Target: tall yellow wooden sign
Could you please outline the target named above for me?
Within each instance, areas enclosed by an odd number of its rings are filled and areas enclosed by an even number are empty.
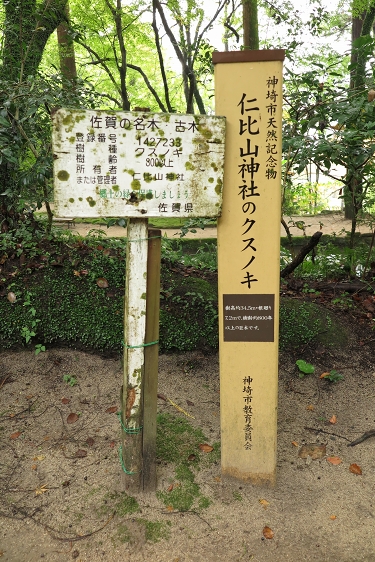
[[[216,114],[227,117],[226,148],[222,215],[218,221],[220,355],[222,474],[258,484],[274,484],[276,476],[277,399],[278,383],[278,332],[281,165],[282,72],[283,50],[214,53]]]

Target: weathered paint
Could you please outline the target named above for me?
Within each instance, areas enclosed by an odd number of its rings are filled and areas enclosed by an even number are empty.
[[[124,390],[131,388],[135,390],[135,398],[131,408],[128,423],[129,427],[134,428],[141,407],[142,389],[142,374],[144,362],[144,343],[146,323],[146,300],[143,296],[146,294],[148,234],[147,225],[147,219],[129,220],[128,229],[126,283],[124,319],[124,340],[126,345],[124,349],[124,377],[123,386]]]
[[[60,109],[53,114],[53,135],[55,206],[56,215],[64,217],[138,216],[193,217],[219,216],[221,211],[224,162],[225,118],[215,116],[167,114],[156,114],[137,112],[111,112]],[[109,171],[109,146],[116,143],[115,173]],[[105,127],[105,120],[113,115],[116,119],[116,127]],[[97,140],[99,133],[105,134],[106,142]],[[103,126],[98,129],[94,124],[96,118]],[[116,140],[109,142],[109,134],[116,135]],[[94,140],[88,140],[88,135],[95,135]],[[120,127],[120,123],[126,123],[126,129]],[[152,127],[152,120],[158,125]]]

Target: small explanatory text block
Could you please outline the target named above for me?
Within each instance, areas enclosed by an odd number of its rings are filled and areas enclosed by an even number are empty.
[[[274,330],[275,296],[272,294],[223,294],[223,301],[224,333],[224,342],[274,342]]]

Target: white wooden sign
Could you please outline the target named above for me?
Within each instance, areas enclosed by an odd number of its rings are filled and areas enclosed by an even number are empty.
[[[92,110],[59,109],[53,115],[54,197],[56,215],[62,217],[109,217],[113,216],[130,217],[194,217],[219,216],[221,212],[224,160],[225,118],[216,116],[129,112],[108,112]]]

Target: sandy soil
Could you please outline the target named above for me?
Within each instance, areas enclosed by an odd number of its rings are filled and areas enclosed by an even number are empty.
[[[351,230],[351,221],[344,219],[342,213],[325,215],[327,214],[306,217],[297,216],[291,217],[283,217],[289,227],[292,235],[296,236],[311,235],[320,230],[325,234],[333,234],[340,235]],[[126,229],[116,226],[108,228],[90,224],[76,224],[71,230],[83,236],[87,235],[91,229],[98,229],[103,231],[109,237],[122,237],[126,236]],[[207,228],[203,230],[199,228],[196,233],[189,232],[188,238],[217,238],[217,228]],[[171,238],[180,237],[180,230],[176,229],[162,230],[163,235]],[[363,233],[371,232],[371,228],[370,224],[361,224],[357,227],[357,231]],[[280,235],[285,236],[286,232],[280,223]]]
[[[302,355],[280,354],[278,468],[277,486],[273,489],[260,488],[238,482],[228,482],[221,479],[219,464],[204,465],[196,477],[202,492],[213,501],[205,511],[169,512],[153,493],[138,496],[141,513],[121,517],[113,512],[114,495],[119,488],[121,469],[118,456],[120,428],[113,406],[119,406],[121,369],[119,359],[64,349],[50,349],[36,357],[29,351],[0,353],[0,409],[1,419],[0,494],[0,559],[13,562],[56,561],[161,562],[268,561],[371,562],[375,561],[375,470],[374,437],[354,447],[347,447],[348,443],[374,427],[375,365],[371,338],[364,344],[355,333],[346,353],[318,349],[313,353],[306,348],[304,358],[314,362],[317,374],[298,379],[295,362]],[[219,370],[217,357],[194,353],[160,357],[159,391],[195,418],[188,421],[203,429],[209,444],[219,440]],[[171,536],[156,543],[146,540],[145,527],[140,520],[168,522]],[[298,455],[301,446],[307,443],[326,444],[326,455],[320,459],[302,459]],[[158,464],[158,489],[166,491],[174,479],[170,465]],[[320,373],[334,368],[344,375],[345,380],[335,384],[319,379]],[[159,400],[159,410],[182,416],[169,402]],[[76,378],[77,384],[71,387],[62,378],[67,374]],[[263,537],[263,530],[267,525],[275,534],[271,540]],[[362,469],[362,475],[352,473],[349,468],[354,462]],[[70,413],[77,413],[79,419],[71,425],[66,421]],[[341,464],[333,465],[326,458],[340,456]],[[128,533],[128,542],[124,542],[124,525]],[[328,422],[334,414],[338,423]]]

